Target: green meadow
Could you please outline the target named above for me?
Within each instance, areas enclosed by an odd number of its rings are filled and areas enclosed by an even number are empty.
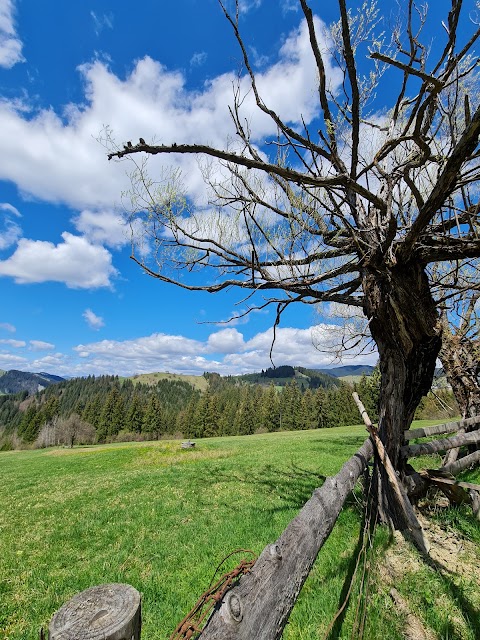
[[[1,640],[37,640],[41,625],[46,627],[54,612],[76,593],[94,585],[109,582],[126,582],[136,587],[143,596],[143,640],[165,640],[209,584],[216,567],[225,556],[239,547],[259,554],[265,545],[275,540],[326,475],[333,475],[367,437],[361,426],[332,429],[198,440],[195,449],[181,449],[179,440],[1,453],[0,458],[0,634]],[[284,633],[285,640],[322,639],[343,599],[355,562],[363,511],[360,492],[349,500],[308,579]],[[350,638],[364,603],[367,611],[364,637],[373,640],[386,637],[400,640],[403,622],[375,568],[393,542],[385,529],[378,529],[366,572],[369,597],[361,603],[354,588],[349,606],[335,626],[331,638]],[[434,568],[422,567],[422,578],[429,586],[429,601],[414,601],[417,616],[435,618],[431,624],[439,637],[475,639],[474,624],[480,623],[474,587],[456,579],[455,588],[436,577]],[[466,509],[443,517],[443,526],[461,528],[461,535],[480,543],[480,536]],[[423,587],[408,573],[396,587],[406,596]],[[459,593],[470,604],[457,614],[465,618],[460,626],[449,623],[449,611],[462,610]],[[231,559],[227,570],[239,562],[242,556]],[[441,635],[448,626],[450,635]]]

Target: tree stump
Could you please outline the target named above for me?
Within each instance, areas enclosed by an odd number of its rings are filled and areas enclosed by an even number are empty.
[[[130,585],[113,583],[92,587],[76,595],[62,607],[53,617],[49,626],[49,640],[140,640],[141,626],[141,598],[139,592]]]

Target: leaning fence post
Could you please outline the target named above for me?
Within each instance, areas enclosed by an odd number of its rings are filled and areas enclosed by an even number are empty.
[[[141,628],[141,596],[135,588],[127,584],[111,583],[90,588],[76,595],[56,612],[49,625],[49,640],[115,640],[140,640]]]

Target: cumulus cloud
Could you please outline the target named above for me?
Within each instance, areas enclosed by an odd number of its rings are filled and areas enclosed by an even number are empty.
[[[87,323],[89,327],[95,330],[98,330],[105,325],[104,321],[102,317],[98,316],[90,309],[86,309],[84,313],[82,314]]]
[[[0,66],[9,69],[19,62],[23,62],[24,58],[22,54],[22,43],[16,32],[14,16],[14,5],[13,0],[0,0]]]
[[[15,369],[24,368],[28,361],[26,358],[9,353],[4,352],[0,352],[0,369],[8,370],[13,368]]]
[[[73,222],[77,230],[83,234],[91,242],[104,244],[114,248],[118,248],[129,242],[129,229],[121,215],[112,210],[92,211],[87,209],[82,211],[78,216],[74,217]]]
[[[90,243],[86,238],[65,232],[61,235],[64,241],[56,245],[51,242],[20,239],[16,251],[7,259],[0,262],[0,276],[11,276],[18,284],[45,282],[49,281],[65,283],[69,288],[92,289],[111,286],[111,280],[117,273],[112,264],[112,256],[104,247]]]
[[[123,375],[161,371],[200,375],[205,371],[215,371],[223,375],[232,375],[257,371],[273,366],[270,360],[270,350],[273,338],[273,329],[259,333],[249,340],[245,340],[244,335],[235,328],[227,328],[213,333],[204,341],[194,340],[178,335],[157,334],[123,341],[107,340],[75,346],[74,351],[83,361],[82,365],[84,373],[111,373]],[[332,326],[320,324],[307,329],[277,328],[272,360],[277,366],[285,364],[310,368],[327,367],[333,364],[334,356],[328,349]],[[375,353],[356,360],[360,363],[375,364],[377,357]],[[326,347],[323,352],[315,348],[312,336],[315,332],[317,345]]]
[[[43,341],[37,340],[30,340],[29,343],[29,348],[34,351],[38,351],[53,350],[55,349],[55,345],[51,343]]]
[[[131,73],[122,79],[116,75],[100,60],[79,67],[85,85],[85,98],[80,105],[72,104],[60,114],[51,109],[32,111],[28,102],[2,100],[0,107],[0,154],[10,159],[0,167],[0,179],[12,181],[24,192],[47,201],[64,203],[79,210],[102,211],[119,200],[121,193],[129,187],[128,169],[106,159],[106,149],[94,139],[101,131],[105,122],[110,125],[118,142],[140,139],[169,143],[196,142],[224,147],[235,134],[228,109],[233,100],[233,85],[238,80],[235,72],[223,74],[206,82],[202,90],[188,91],[185,75],[177,71],[169,71],[160,63],[147,56],[137,62]],[[308,124],[318,111],[315,64],[309,45],[307,25],[303,22],[286,39],[280,50],[278,60],[258,75],[257,82],[266,104],[277,111],[288,122],[301,125],[301,117]],[[276,128],[273,122],[256,108],[247,76],[240,78],[241,92],[245,98],[242,105],[242,116],[248,119],[254,139],[262,144],[266,136],[275,135]],[[190,196],[195,199],[205,199],[205,188],[202,174],[195,158],[182,156],[175,158],[151,158],[152,170],[171,162],[182,170]],[[326,70],[333,88],[341,84],[342,76],[326,55]],[[317,20],[320,35],[322,31],[321,23]]]
[[[14,325],[4,322],[6,323],[0,323],[0,329],[5,330],[11,333],[15,333],[16,332],[16,328]]]
[[[26,342],[21,340],[7,339],[0,339],[0,344],[4,344],[10,346],[14,348],[22,348],[26,346]]]
[[[207,349],[213,353],[220,353],[224,354],[233,353],[243,349],[245,345],[243,335],[237,330],[233,328],[226,328],[210,335],[207,341]]]

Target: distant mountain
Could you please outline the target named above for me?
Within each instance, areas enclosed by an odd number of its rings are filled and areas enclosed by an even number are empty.
[[[25,391],[30,395],[42,390],[49,386],[63,381],[65,378],[43,372],[39,373],[33,373],[16,370],[10,370],[3,373],[0,377],[0,394],[13,394]]]
[[[318,370],[308,369],[301,367],[293,367],[289,365],[283,365],[273,368],[268,368],[259,372],[230,377],[232,381],[236,381],[245,382],[249,384],[258,384],[262,386],[269,386],[273,384],[276,386],[284,386],[295,381],[298,387],[305,389],[316,389],[320,387],[327,389],[335,388],[340,385],[340,381],[336,377]]]
[[[344,366],[341,366],[328,369],[324,368],[316,370],[325,374],[327,374],[339,378],[350,376],[360,376],[364,374],[368,376],[372,374],[374,370],[374,367],[370,365],[348,365]]]

